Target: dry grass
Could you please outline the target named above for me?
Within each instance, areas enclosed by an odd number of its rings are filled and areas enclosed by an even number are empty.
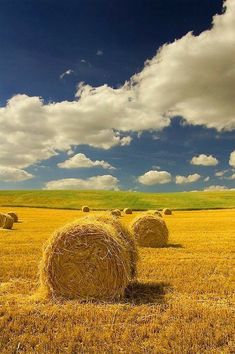
[[[77,211],[51,210],[18,208],[22,223],[14,224],[14,229],[8,232],[0,231],[0,354],[17,353],[133,353],[220,354],[234,353],[235,267],[234,253],[235,239],[235,211],[228,210],[220,211],[176,212],[170,217],[165,218],[170,234],[169,247],[161,249],[140,248],[141,261],[138,266],[138,283],[133,283],[127,292],[125,301],[109,304],[80,304],[76,301],[57,303],[46,300],[42,302],[32,297],[38,286],[38,262],[42,255],[42,245],[54,229],[85,214]],[[125,224],[138,214],[126,215],[121,219]],[[11,209],[2,208],[5,213]]]

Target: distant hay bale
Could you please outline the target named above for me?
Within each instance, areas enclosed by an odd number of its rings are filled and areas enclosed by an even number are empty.
[[[18,215],[14,212],[8,212],[7,214],[11,216],[13,219],[14,223],[18,222]]]
[[[115,217],[121,217],[121,211],[118,209],[113,209],[115,210],[111,210],[110,214]]]
[[[166,215],[172,215],[172,211],[168,208],[164,208],[163,210],[163,214]]]
[[[131,232],[136,241],[139,246],[148,247],[163,247],[167,245],[169,232],[165,223],[164,219],[154,215],[146,214],[144,215],[140,215],[135,218],[132,222],[130,226]]]
[[[112,216],[108,216],[104,214],[99,214],[101,215],[88,216],[84,218],[84,219],[92,221],[97,222],[97,221],[113,227],[118,234],[119,237],[124,241],[129,253],[129,255],[131,266],[131,279],[133,279],[136,277],[137,271],[138,252],[135,239],[133,237],[126,226],[125,226],[118,220],[114,217]]]
[[[10,215],[4,214],[2,223],[2,228],[5,229],[12,229],[14,222],[13,218]]]
[[[160,211],[156,210],[148,210],[147,213],[150,214],[155,215],[161,217],[162,217],[162,215]]]
[[[126,214],[132,214],[132,209],[128,208],[126,208],[122,211]]]
[[[58,298],[88,300],[112,300],[120,298],[124,296],[124,292],[131,278],[131,267],[129,251],[124,240],[120,238],[117,231],[111,225],[100,222],[93,219],[83,218],[56,231],[52,237],[47,243],[40,266],[41,292],[53,298]]]
[[[7,214],[0,213],[0,227],[3,227],[5,221],[6,215]]]
[[[82,212],[89,212],[90,210],[91,209],[87,206],[83,206],[82,208]]]

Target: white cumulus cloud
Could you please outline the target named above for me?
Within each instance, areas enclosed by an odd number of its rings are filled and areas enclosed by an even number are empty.
[[[229,165],[235,168],[235,151],[231,152],[229,161]]]
[[[95,176],[85,179],[74,178],[70,178],[55,180],[50,181],[45,184],[44,189],[49,190],[65,190],[63,189],[70,190],[118,190],[118,186],[119,180],[115,177],[111,175],[103,175],[99,176]]]
[[[227,170],[220,170],[222,171],[217,171],[215,174],[216,177],[222,177],[229,171]]]
[[[212,185],[203,190],[206,191],[220,191],[229,190],[233,190],[231,191],[235,190],[235,188],[233,188],[229,189],[229,188],[223,185]]]
[[[191,164],[194,165],[211,166],[215,166],[219,163],[218,162],[217,158],[216,158],[211,155],[199,154],[201,155],[195,156],[191,159]]]
[[[140,176],[139,175],[138,180],[141,184],[148,185],[163,184],[171,182],[171,180],[172,178],[170,173],[166,171],[161,171],[151,170]]]
[[[231,176],[227,177],[227,179],[232,180],[234,180],[235,178],[235,174],[234,172]]]
[[[202,177],[198,174],[196,173],[191,175],[185,176],[177,175],[176,178],[176,184],[183,184],[192,183],[197,181]]]
[[[107,162],[103,160],[97,160],[93,161],[86,156],[85,154],[79,153],[77,154],[65,161],[61,163],[58,163],[57,167],[68,169],[84,168],[101,167],[105,169],[115,169],[114,167]]]
[[[16,168],[3,166],[0,166],[0,181],[7,182],[18,182],[28,180],[34,177],[33,175],[24,170]]]

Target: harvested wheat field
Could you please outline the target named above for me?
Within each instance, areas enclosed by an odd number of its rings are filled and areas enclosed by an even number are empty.
[[[169,232],[169,242],[166,248],[139,248],[139,257],[137,281],[129,286],[124,299],[113,302],[96,302],[84,303],[76,300],[62,301],[43,300],[37,297],[39,282],[38,264],[42,256],[42,246],[56,228],[85,215],[81,211],[57,210],[25,208],[15,208],[21,222],[14,225],[12,230],[0,230],[0,353],[7,353],[180,353],[235,353],[234,332],[235,310],[235,210],[197,211],[174,212],[172,216],[164,216]],[[127,224],[140,213],[120,217],[121,223]],[[0,208],[3,213],[11,212],[12,208]]]

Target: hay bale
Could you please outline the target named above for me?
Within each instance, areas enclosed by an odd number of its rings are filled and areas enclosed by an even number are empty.
[[[14,212],[8,212],[7,214],[11,216],[13,219],[14,223],[18,222],[18,215]]]
[[[132,209],[128,208],[126,208],[122,211],[126,214],[132,214]]]
[[[83,206],[82,208],[82,212],[89,212],[90,210],[91,209],[87,206]]]
[[[113,209],[115,210],[111,210],[110,215],[114,216],[115,217],[121,217],[121,211],[118,209]]]
[[[166,215],[172,215],[172,211],[168,208],[164,208],[163,210],[163,214]]]
[[[138,252],[135,239],[133,237],[126,226],[125,226],[118,220],[114,217],[112,216],[108,216],[104,214],[99,214],[101,215],[95,215],[91,217],[85,217],[87,221],[88,220],[96,222],[101,222],[105,224],[105,225],[109,225],[113,227],[117,233],[120,238],[124,241],[129,253],[129,257],[131,265],[131,279],[135,278],[137,274],[137,270]]]
[[[136,241],[139,246],[148,247],[163,247],[167,245],[168,239],[168,230],[164,220],[158,216],[146,214],[144,215],[140,215],[135,218],[130,225],[130,229],[132,234]]]
[[[6,215],[7,214],[0,213],[0,227],[3,227],[5,221]]]
[[[9,215],[6,214],[5,217],[2,227],[4,228],[2,229],[12,229],[14,222],[13,218]]]
[[[156,210],[148,210],[147,213],[150,214],[155,215],[159,217],[162,217],[162,215],[160,211]]]
[[[45,248],[42,261],[40,266],[41,292],[53,298],[58,298],[88,300],[113,300],[124,296],[124,292],[131,278],[131,266],[129,258],[129,252],[123,239],[121,239],[116,230],[110,225],[97,221],[83,218],[72,224],[67,225],[63,228],[55,232]]]

